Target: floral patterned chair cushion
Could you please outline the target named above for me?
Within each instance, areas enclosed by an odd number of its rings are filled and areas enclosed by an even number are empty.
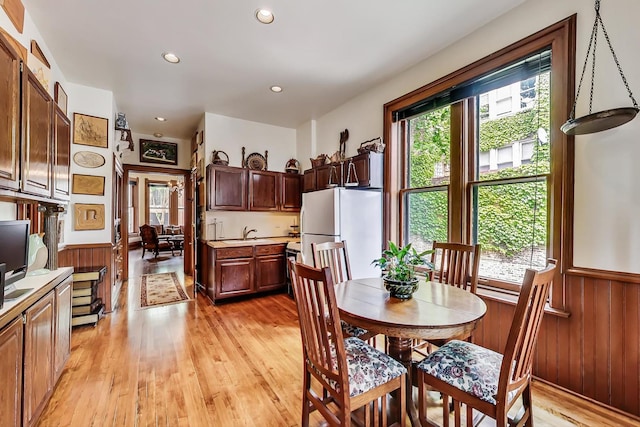
[[[345,349],[348,373],[349,391],[350,396],[353,397],[364,393],[406,373],[406,368],[400,363],[386,354],[379,351],[358,338],[350,337],[344,340]],[[338,388],[336,382],[332,380],[327,380],[334,389]]]
[[[341,321],[341,327],[345,335],[358,338],[368,333],[368,331],[367,330],[357,326],[352,325],[342,320]]]
[[[491,350],[468,342],[453,340],[444,345],[426,357],[417,367],[427,373],[465,392],[491,404],[496,405],[495,396],[497,392],[499,377],[503,356]],[[509,395],[510,400],[515,392]]]

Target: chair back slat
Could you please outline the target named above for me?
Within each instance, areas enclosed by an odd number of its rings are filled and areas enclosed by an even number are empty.
[[[334,285],[329,268],[316,269],[293,261],[289,259],[288,264],[299,317],[305,362],[313,368],[308,370],[322,382],[335,381],[338,385],[338,391],[348,393],[348,376],[345,362],[346,358],[342,333],[335,295]]]
[[[535,347],[551,285],[554,277],[557,261],[550,259],[544,270],[538,271],[527,269],[525,275],[506,344],[501,370],[498,392],[497,396],[507,396],[508,390],[515,388],[530,378]]]
[[[337,242],[311,243],[314,265],[316,268],[329,267],[334,283],[338,283],[352,279],[351,274],[349,261],[346,241]]]
[[[460,288],[475,293],[477,288],[479,260],[480,252],[480,245],[468,245],[456,243],[444,243],[433,241],[433,251],[431,260],[437,273],[431,276],[433,280]]]

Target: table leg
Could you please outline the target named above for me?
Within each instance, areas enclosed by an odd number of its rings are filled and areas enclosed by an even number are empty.
[[[411,357],[412,355],[412,340],[406,338],[388,337],[388,350],[391,357],[403,364],[407,370],[406,397],[406,411],[410,418],[411,425],[415,427],[420,426],[418,414],[415,406],[413,402],[412,375]]]

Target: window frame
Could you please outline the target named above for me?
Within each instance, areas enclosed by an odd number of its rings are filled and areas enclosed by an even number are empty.
[[[396,99],[384,105],[384,137],[388,144],[385,156],[384,205],[383,209],[384,235],[385,240],[394,240],[404,231],[401,188],[406,188],[406,150],[407,130],[402,121],[394,122],[395,113],[455,86],[507,65],[547,46],[551,47],[552,52],[550,97],[552,105],[550,121],[551,164],[548,179],[549,189],[548,256],[557,260],[559,265],[549,299],[549,305],[556,310],[565,310],[564,274],[571,261],[573,230],[571,224],[573,208],[574,138],[561,132],[560,127],[569,115],[574,99],[576,14],[569,17],[446,76]],[[468,175],[450,183],[451,192],[449,198],[450,226],[449,241],[470,243],[471,235],[470,213],[471,193],[467,184],[474,179]],[[475,132],[475,103],[468,99],[455,103],[463,110],[451,117],[451,133],[460,132],[460,139],[465,141],[470,132]],[[452,143],[451,168],[462,168],[470,173],[474,170],[474,154],[465,143],[460,148]],[[462,123],[456,123],[453,116],[463,118]]]
[[[132,225],[132,229],[133,231],[128,234],[139,234],[139,180],[136,176],[136,178],[129,178],[128,183],[128,196],[131,201],[131,206],[127,206],[127,211],[129,208],[133,208],[133,218],[129,217],[129,221]]]

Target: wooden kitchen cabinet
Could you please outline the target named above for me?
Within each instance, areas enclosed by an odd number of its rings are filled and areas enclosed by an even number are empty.
[[[52,197],[52,134],[52,113],[53,101],[32,72],[25,67],[23,71],[22,127],[21,182],[23,192],[46,197]]]
[[[22,380],[23,358],[23,326],[22,317],[18,317],[10,324],[0,330],[0,411],[2,418],[2,425],[9,427],[20,426],[22,417]]]
[[[53,124],[54,124],[53,133],[53,198],[61,200],[69,200],[70,196],[70,145],[71,141],[70,120],[58,106],[55,106]]]
[[[247,210],[247,169],[214,165],[207,165],[207,183],[208,187],[207,196],[207,207],[210,211],[214,209],[221,210]]]
[[[281,200],[280,209],[281,211],[296,212],[300,212],[302,201],[302,175],[290,173],[285,173],[281,175]]]
[[[316,180],[315,189],[320,190],[337,186],[343,186],[343,167],[342,163],[331,163],[315,168],[316,174]]]
[[[316,170],[312,168],[304,171],[303,180],[303,192],[311,192],[316,190]]]
[[[208,296],[215,304],[216,300],[238,296],[256,294],[260,292],[282,288],[286,286],[286,275],[285,244],[259,245],[252,245],[248,242],[247,246],[239,246],[220,248],[207,247],[209,265],[215,266],[209,269],[206,286]]]
[[[261,245],[255,247],[256,292],[262,291],[266,291],[280,288],[286,285],[286,266],[285,251],[286,245]]]
[[[72,304],[72,279],[71,277],[56,287],[55,292],[55,325],[54,348],[54,384],[57,382],[71,353],[71,326]]]
[[[49,293],[25,311],[24,340],[24,353],[23,426],[30,426],[35,424],[53,390],[54,380],[53,364],[54,356],[54,326],[55,322],[54,291]]]
[[[0,82],[0,115],[3,119],[0,122],[0,166],[0,188],[12,190],[19,190],[20,129],[20,99],[21,92],[20,81],[20,58],[18,54],[0,33]]]
[[[383,188],[383,153],[369,152],[352,157],[351,161],[355,167],[356,175],[357,173],[358,183],[357,187],[372,188]],[[348,168],[348,162],[346,164]]]
[[[248,172],[249,186],[249,210],[254,211],[275,211],[279,210],[281,185],[280,186],[281,174],[276,172],[251,170]]]

